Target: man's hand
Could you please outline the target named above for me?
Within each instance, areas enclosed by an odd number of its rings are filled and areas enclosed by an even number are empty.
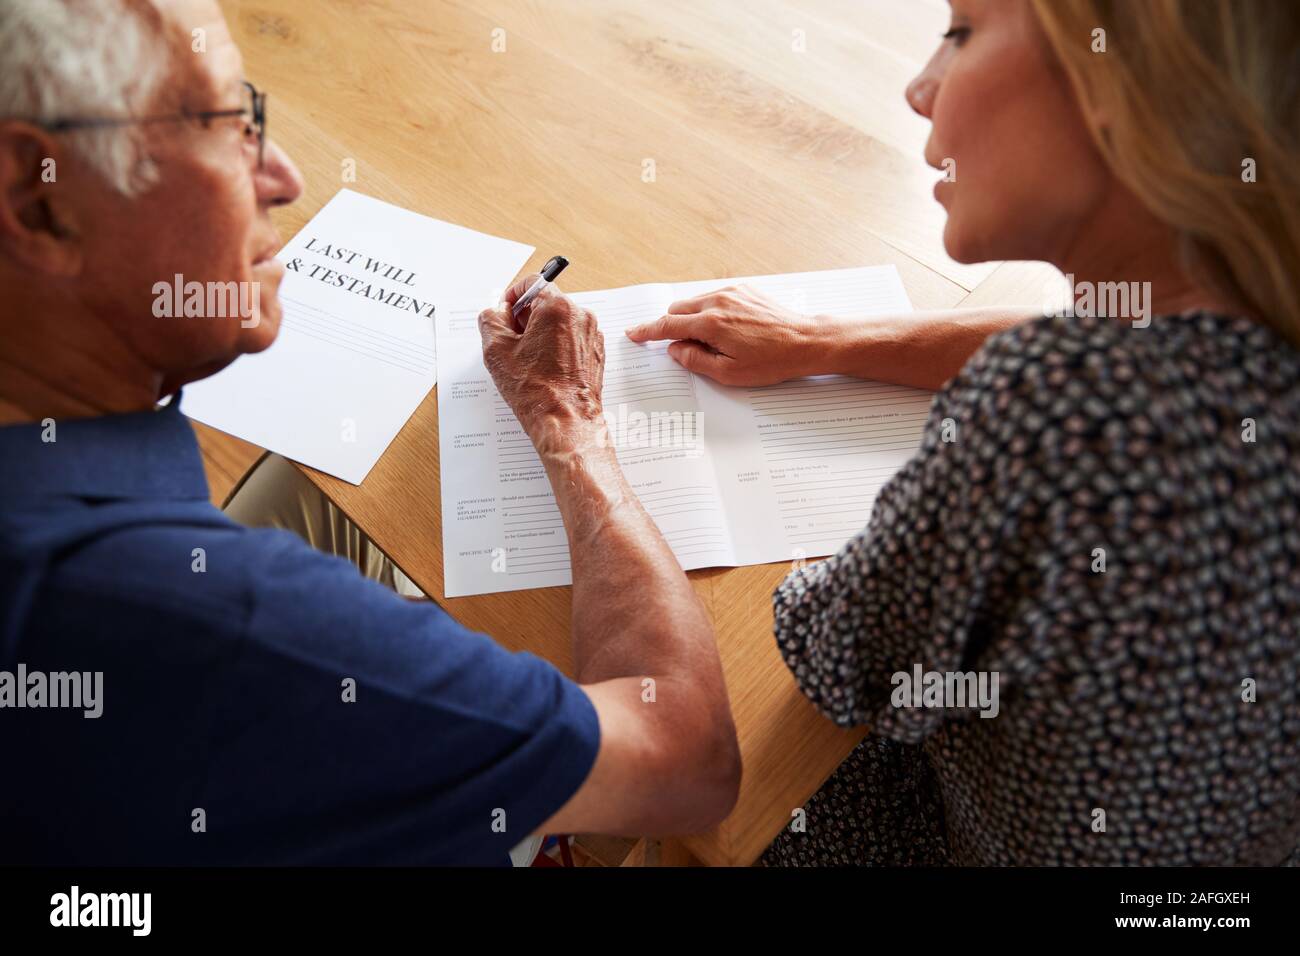
[[[627,330],[628,337],[636,343],[667,339],[675,340],[668,348],[668,354],[684,367],[714,379],[725,385],[758,386],[773,384],[820,371],[821,358],[833,330],[829,320],[801,315],[785,308],[746,286],[730,287],[701,297],[674,302],[662,318]]]
[[[485,363],[499,391],[535,443],[554,426],[582,425],[603,422],[602,394],[604,364],[604,343],[593,313],[574,304],[553,286],[546,287],[529,304],[516,322],[511,315],[514,303],[538,277],[535,273],[520,280],[507,292],[502,307],[485,310],[479,316]]]

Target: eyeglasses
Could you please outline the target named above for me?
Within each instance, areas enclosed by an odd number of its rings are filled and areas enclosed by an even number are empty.
[[[244,117],[247,121],[244,132],[245,141],[251,144],[256,143],[259,170],[264,166],[266,131],[266,94],[259,92],[253,84],[243,81],[244,104],[238,109],[192,112],[183,110],[180,114],[135,118],[70,118],[46,122],[34,121],[35,125],[54,133],[83,129],[111,128],[132,125],[149,125],[163,123],[198,121],[206,128],[211,121],[226,118]]]

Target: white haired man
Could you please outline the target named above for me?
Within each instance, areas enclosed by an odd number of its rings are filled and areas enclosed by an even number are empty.
[[[729,813],[739,787],[739,755],[712,631],[692,588],[624,479],[599,429],[603,350],[592,317],[555,292],[538,298],[522,334],[508,320],[507,305],[480,317],[490,365],[550,473],[573,553],[574,679],[460,627],[429,601],[408,601],[285,531],[245,528],[211,506],[195,440],[174,399],[180,388],[272,343],[279,325],[277,235],[268,211],[299,196],[302,179],[286,155],[265,137],[265,100],[245,83],[240,55],[213,0],[6,0],[0,8],[0,665],[0,748],[13,775],[0,794],[0,838],[9,862],[69,864],[170,863],[504,863],[511,847],[538,832],[668,833],[705,829]],[[156,318],[150,306],[155,282],[180,274],[188,281],[260,283],[262,320]],[[102,673],[99,716],[49,708],[42,675]],[[656,681],[655,704],[642,702],[643,679]],[[205,53],[191,47],[197,29],[205,31]]]

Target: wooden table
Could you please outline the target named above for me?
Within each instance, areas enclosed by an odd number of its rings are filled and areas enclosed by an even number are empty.
[[[288,237],[344,185],[431,216],[536,245],[532,269],[557,251],[574,262],[561,283],[571,289],[895,263],[916,308],[1041,303],[1051,270],[1034,264],[958,266],[942,251],[943,212],[930,195],[937,173],[920,158],[929,126],[903,102],[904,86],[929,56],[948,22],[943,0],[463,0],[225,0],[223,5],[253,81],[270,93],[269,129],[307,175],[307,193],[278,219]],[[777,653],[771,631],[771,590],[789,569],[785,564],[692,572],[689,577],[713,617],[746,767],[738,807],[723,825],[709,833],[665,846],[663,859],[750,864],[861,738],[822,719],[800,693]],[[429,395],[360,488],[309,470],[308,474],[419,586],[466,626],[488,633],[510,649],[529,649],[571,673],[569,588],[555,588],[446,600],[443,591],[436,394]],[[356,182],[343,178],[351,160]]]

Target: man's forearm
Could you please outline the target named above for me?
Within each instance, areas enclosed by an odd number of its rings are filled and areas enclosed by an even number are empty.
[[[852,319],[821,317],[817,319],[822,328],[813,363],[814,371],[806,374],[831,373],[937,390],[951,379],[992,334],[1008,329],[1042,313],[1001,308],[980,308],[931,311],[884,319]]]
[[[711,627],[699,600],[676,559],[626,481],[601,423],[549,425],[538,440],[539,454],[547,470],[567,530],[573,573],[573,624],[575,675],[580,684],[594,683],[618,677],[668,675],[686,676],[710,685],[725,709],[725,694]]]

